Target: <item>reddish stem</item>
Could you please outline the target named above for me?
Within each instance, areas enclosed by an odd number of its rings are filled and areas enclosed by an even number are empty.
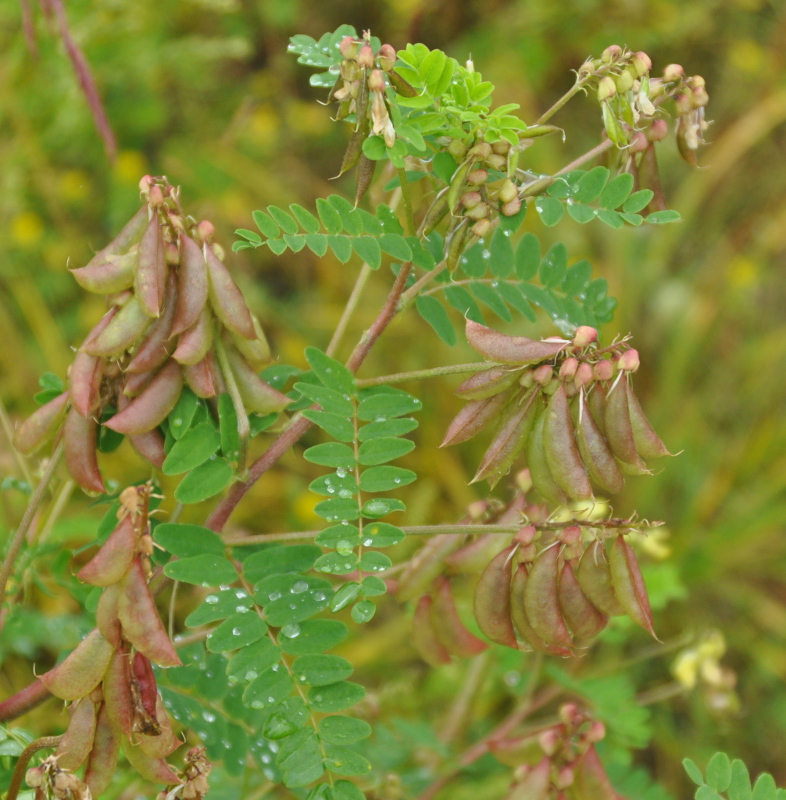
[[[0,723],[4,723],[17,718],[28,712],[51,696],[49,692],[43,684],[38,680],[32,683],[20,691],[0,703]]]
[[[301,417],[290,426],[250,468],[248,479],[244,482],[235,484],[210,515],[205,523],[206,527],[218,532],[222,530],[229,517],[241,500],[261,476],[273,466],[283,454],[299,440],[313,424],[308,419]],[[365,333],[354,349],[346,365],[353,373],[357,372],[373,346],[395,315],[398,302],[403,292],[412,267],[412,263],[404,263],[383,307],[373,324]]]

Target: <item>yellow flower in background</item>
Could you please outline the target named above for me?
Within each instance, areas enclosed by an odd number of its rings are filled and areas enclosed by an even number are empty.
[[[34,212],[30,211],[24,211],[12,218],[11,225],[11,238],[14,243],[19,246],[26,249],[31,249],[37,245],[41,239],[45,230],[45,226],[40,216]]]
[[[114,172],[117,179],[122,183],[133,184],[137,184],[142,176],[149,172],[148,163],[146,157],[140,151],[123,150],[118,155],[114,165]]]

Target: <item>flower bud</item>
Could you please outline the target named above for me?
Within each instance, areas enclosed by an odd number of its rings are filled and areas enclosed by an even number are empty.
[[[652,124],[647,132],[647,139],[651,142],[661,141],[667,136],[668,130],[668,126],[665,119],[656,119]]]
[[[599,721],[593,721],[585,737],[586,740],[591,743],[596,743],[604,739],[606,734],[605,725]]]
[[[28,769],[25,775],[25,781],[27,785],[33,788],[37,788],[42,786],[44,778],[44,773],[42,767],[39,766]]]
[[[629,148],[629,153],[633,154],[645,151],[649,144],[646,134],[642,131],[637,131],[632,137]]]
[[[575,778],[574,771],[570,766],[566,766],[560,769],[554,781],[554,784],[557,789],[564,789],[570,787],[573,783]]]
[[[542,386],[546,386],[551,381],[553,374],[552,366],[548,364],[543,364],[532,371],[532,377],[534,382]]]
[[[461,205],[466,209],[470,209],[479,204],[483,200],[479,191],[471,191],[463,194],[460,199]]]
[[[664,67],[663,77],[665,82],[678,82],[685,78],[685,71],[681,64],[671,64]]]
[[[580,362],[573,379],[575,386],[578,388],[589,385],[593,379],[593,368],[586,362]]]
[[[636,72],[637,76],[641,77],[651,70],[652,66],[652,62],[649,56],[644,51],[639,51],[633,55],[631,64]]]
[[[688,93],[682,93],[675,96],[675,103],[677,111],[680,115],[688,115],[693,109],[691,97]]]
[[[471,520],[476,522],[482,519],[489,510],[488,502],[483,500],[479,500],[470,504],[467,508],[467,513],[470,519]]]
[[[515,476],[515,484],[519,491],[525,494],[529,492],[532,489],[533,485],[529,469],[525,469],[518,472]],[[535,534],[534,527],[533,529],[533,538]],[[519,530],[519,534],[523,533]]]
[[[148,194],[148,202],[152,208],[157,208],[163,205],[164,201],[164,195],[161,187],[155,184],[150,187]]]
[[[339,47],[342,56],[346,59],[354,59],[358,56],[359,43],[351,36],[345,36],[342,40]]]
[[[458,161],[463,160],[467,153],[467,145],[459,139],[452,139],[448,147],[448,152]]]
[[[695,76],[692,80],[692,102],[694,107],[698,108],[706,106],[709,101],[709,97],[705,87],[704,79],[700,76]]]
[[[377,55],[380,66],[384,71],[388,72],[392,70],[395,65],[397,58],[397,54],[395,49],[388,43],[382,45]]]
[[[603,382],[608,381],[613,377],[614,371],[614,366],[611,361],[604,359],[594,365],[593,370],[593,376],[596,381],[601,381]]]
[[[502,186],[499,191],[499,198],[502,203],[507,203],[518,197],[518,188],[514,181],[508,178],[504,181]]]
[[[558,713],[560,718],[566,725],[573,726],[576,724],[577,718],[581,716],[578,707],[575,703],[566,703],[559,707]]]
[[[491,222],[488,218],[484,218],[475,222],[470,229],[471,233],[478,238],[482,239],[489,233],[491,226]]]
[[[149,175],[145,175],[139,182],[139,189],[140,193],[146,194],[154,184],[154,178]]]
[[[550,728],[542,733],[539,740],[541,747],[546,755],[551,756],[555,754],[560,747],[562,738],[560,731],[556,728]]]
[[[488,171],[482,168],[473,170],[467,175],[467,183],[474,185],[482,185],[488,180]]]
[[[619,93],[625,93],[632,89],[634,81],[634,77],[629,70],[625,70],[619,75],[615,77],[614,81],[616,88]]]
[[[368,79],[368,87],[371,92],[383,92],[385,88],[385,79],[383,70],[375,69],[370,72]]]
[[[474,156],[482,160],[488,158],[492,153],[491,145],[486,142],[479,142],[470,149],[469,155]]]
[[[605,76],[600,79],[598,90],[598,100],[602,102],[615,95],[617,90],[614,79],[609,76]]]
[[[360,49],[357,56],[357,62],[359,67],[368,69],[372,69],[374,66],[374,54],[370,44],[364,44]]]
[[[501,171],[507,168],[507,158],[504,156],[491,153],[485,160],[486,164],[490,167],[496,170]]]
[[[511,145],[507,140],[501,140],[496,142],[491,145],[493,154],[505,156],[507,155],[510,149]]]
[[[633,372],[637,371],[640,365],[640,361],[638,351],[635,349],[629,349],[621,355],[617,364],[617,368],[622,371],[628,371]]]
[[[622,54],[622,48],[618,45],[614,44],[607,47],[601,54],[601,61],[604,63],[610,63],[618,59]]]
[[[578,359],[574,357],[569,357],[561,365],[559,373],[560,378],[564,380],[573,378],[579,365]]]
[[[521,209],[522,201],[517,197],[502,206],[501,213],[505,216],[512,217],[519,213]]]
[[[598,338],[598,330],[591,326],[583,325],[576,329],[572,343],[574,346],[582,349],[593,343],[597,342]]]
[[[483,202],[479,202],[465,211],[465,216],[474,220],[481,220],[486,218],[489,212],[489,208],[487,204]]]
[[[197,226],[196,234],[198,239],[202,242],[211,243],[215,232],[213,224],[208,220],[202,220]]]

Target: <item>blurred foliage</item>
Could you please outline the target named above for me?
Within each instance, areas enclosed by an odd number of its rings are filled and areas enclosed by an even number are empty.
[[[570,70],[614,41],[649,52],[657,70],[672,61],[706,77],[713,123],[699,172],[692,172],[664,147],[661,163],[666,195],[686,221],[663,229],[610,231],[564,221],[554,234],[609,279],[620,306],[605,335],[632,332],[644,366],[637,378],[648,414],[673,451],[682,451],[655,478],[631,482],[615,512],[667,520],[671,538],[652,538],[643,545],[655,558],[648,573],[662,649],[613,627],[590,657],[572,668],[571,681],[601,680],[623,663],[649,712],[641,721],[655,737],[635,758],[678,797],[688,786],[679,763],[687,755],[704,764],[718,748],[740,755],[754,774],[766,770],[784,785],[783,744],[786,740],[786,381],[786,285],[781,267],[786,250],[786,173],[780,168],[786,143],[786,5],[764,0],[575,0],[561,4],[541,0],[336,2],[249,0],[73,0],[66,5],[70,25],[92,68],[118,141],[118,158],[110,165],[54,24],[36,12],[34,50],[24,38],[19,3],[0,3],[0,164],[0,394],[15,421],[30,411],[39,374],[49,370],[62,376],[72,351],[103,310],[76,288],[65,267],[84,264],[137,205],[137,182],[144,173],[164,174],[181,186],[185,205],[195,216],[211,218],[227,248],[236,227],[249,227],[252,208],[296,202],[312,208],[314,197],[352,188],[342,179],[333,184],[347,136],[308,86],[308,75],[285,51],[294,32],[318,36],[346,21],[398,46],[418,40],[475,63],[497,86],[497,100],[521,104],[524,119],[534,119],[571,85]],[[373,744],[383,766],[410,772],[415,786],[441,746],[426,718],[439,729],[467,665],[426,672],[409,647],[409,623],[389,601],[362,635],[342,647],[371,690],[366,716],[386,719]],[[305,368],[304,345],[325,347],[355,278],[333,258],[245,251],[234,258],[243,285],[281,360]],[[46,614],[46,624],[19,608],[6,622],[0,646],[4,692],[27,683],[27,657],[50,664],[60,646],[77,642],[79,603],[54,592],[70,565],[52,554],[90,542],[100,514],[66,484],[59,499],[68,511],[41,534],[42,555],[24,588],[27,605]],[[438,451],[444,425],[461,404],[448,393],[457,380],[405,387],[424,399],[419,445],[410,463],[423,478],[408,494],[409,525],[452,520],[483,491],[466,481],[483,445]],[[291,453],[252,492],[233,523],[256,533],[313,527],[312,467]],[[462,344],[450,352],[412,313],[383,338],[363,376],[473,359]],[[598,141],[597,106],[577,100],[554,120],[573,133],[565,144],[549,140],[532,149],[534,170],[556,169]],[[482,682],[472,707],[480,719],[496,717],[525,686],[529,663],[498,665]],[[451,797],[502,794],[507,778],[482,758]],[[25,486],[10,481],[2,494],[4,530],[16,524],[26,503]],[[66,720],[47,707],[21,721],[27,729],[61,731]],[[131,481],[144,477],[130,449],[120,448],[110,471]],[[4,437],[0,446],[0,478],[23,478]],[[387,289],[380,279],[367,288],[363,306],[377,309]],[[717,629],[727,650],[701,650],[708,631]],[[194,603],[182,594],[173,605],[180,620]],[[371,317],[357,316],[346,342],[358,336]],[[622,763],[619,786],[641,779]],[[461,731],[459,741],[470,742],[486,730]],[[537,333],[554,333],[544,318]]]

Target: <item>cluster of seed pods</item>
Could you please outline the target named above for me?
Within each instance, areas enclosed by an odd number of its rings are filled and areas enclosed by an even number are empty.
[[[489,741],[489,750],[500,762],[515,769],[515,782],[504,800],[622,800],[613,788],[594,746],[605,737],[605,727],[601,722],[594,720],[573,703],[567,703],[559,708],[560,723],[520,736]]]
[[[153,545],[149,532],[148,515],[151,485],[128,488],[122,493],[118,524],[96,554],[78,573],[80,580],[103,589],[96,611],[97,626],[63,662],[38,678],[55,697],[70,702],[70,722],[56,752],[58,768],[72,771],[85,764],[83,781],[93,796],[99,796],[108,786],[113,776],[121,746],[129,762],[143,778],[166,786],[185,785],[187,781],[174,772],[165,759],[182,744],[175,735],[159,694],[151,662],[167,667],[180,666],[181,662],[161,621],[148,585],[149,559]]]
[[[164,180],[147,176],[140,183],[145,203],[118,235],[85,266],[71,271],[79,285],[91,292],[106,295],[108,311],[82,343],[69,370],[67,390],[36,411],[17,429],[13,443],[23,453],[32,452],[62,431],[67,467],[76,481],[89,493],[106,491],[97,460],[97,438],[100,424],[127,436],[135,450],[158,469],[165,459],[165,438],[159,427],[175,406],[185,385],[201,398],[213,398],[226,391],[239,400],[238,419],[247,420],[247,412],[266,414],[280,411],[291,401],[259,378],[256,371],[271,361],[269,349],[259,322],[249,310],[241,292],[222,260],[224,250],[213,241],[213,226],[206,220],[198,224],[181,212],[177,190]]]
[[[624,341],[601,350],[597,345],[597,330],[586,325],[578,328],[572,341],[561,339],[534,340],[508,336],[469,320],[465,326],[469,343],[478,353],[497,363],[465,380],[455,392],[468,402],[450,424],[441,446],[465,442],[486,427],[496,424],[495,434],[478,467],[474,480],[488,479],[493,486],[523,452],[535,488],[546,501],[557,504],[593,499],[593,484],[609,495],[623,490],[625,474],[650,474],[644,460],[670,454],[648,421],[633,390],[630,377],[639,367],[639,354]]]

